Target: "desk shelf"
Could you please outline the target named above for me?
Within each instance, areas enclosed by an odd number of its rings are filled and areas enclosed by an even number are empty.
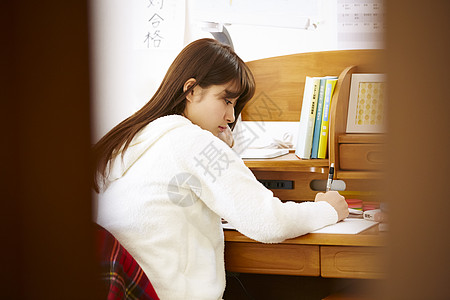
[[[295,190],[272,190],[276,196],[283,200],[305,201],[313,199],[318,190],[312,190],[310,186],[313,180],[326,180],[329,167],[333,162],[335,166],[335,179],[345,180],[347,197],[357,197],[364,201],[375,201],[373,193],[384,175],[376,169],[374,164],[367,163],[364,156],[367,152],[374,153],[372,146],[378,147],[383,139],[382,135],[364,134],[346,134],[346,125],[351,79],[353,73],[383,73],[383,50],[362,50],[329,51],[295,54],[269,58],[247,62],[254,76],[256,83],[255,95],[244,108],[241,115],[243,121],[291,121],[298,122],[300,116],[306,76],[339,75],[330,109],[329,144],[328,158],[305,160],[297,158],[293,152],[278,158],[259,160],[244,160],[245,164],[252,170],[258,179],[269,179],[292,180],[296,182]],[[341,165],[341,161],[351,164]],[[356,161],[354,155],[360,159]],[[339,151],[342,144],[343,150]],[[341,159],[340,154],[345,154]]]
[[[350,191],[364,191],[364,192],[377,190],[376,186],[380,184],[379,182],[383,177],[384,152],[383,145],[386,139],[385,134],[364,134],[356,133],[346,134],[347,120],[347,114],[351,81],[352,75],[356,73],[383,73],[382,65],[373,65],[355,64],[344,69],[339,76],[338,82],[333,97],[330,110],[330,129],[329,158],[330,164],[334,162],[335,170],[335,178],[346,181]],[[377,57],[371,60],[379,59],[380,52]],[[361,199],[364,200],[375,200],[373,199]]]
[[[293,151],[285,155],[268,159],[243,159],[246,166],[250,168],[258,180],[284,180],[292,182],[293,189],[272,189],[274,196],[284,201],[296,201],[298,202],[314,200],[317,190],[313,190],[312,183],[315,180],[326,180],[328,172],[328,159],[322,159],[306,160],[298,158]]]

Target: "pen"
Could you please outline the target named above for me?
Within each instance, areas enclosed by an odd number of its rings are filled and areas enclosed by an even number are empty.
[[[326,192],[330,191],[331,190],[331,186],[333,181],[334,169],[334,163],[331,163],[331,165],[329,171],[327,183],[326,188]]]

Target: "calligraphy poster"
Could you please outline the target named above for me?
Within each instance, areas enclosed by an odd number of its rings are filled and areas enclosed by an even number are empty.
[[[138,50],[153,49],[179,49],[183,44],[184,38],[185,16],[185,1],[173,0],[133,0],[133,48]]]

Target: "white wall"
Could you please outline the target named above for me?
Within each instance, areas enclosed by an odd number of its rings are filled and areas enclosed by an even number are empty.
[[[165,40],[171,40],[170,45],[159,49],[150,49],[143,47],[142,25],[147,20],[143,12],[150,9],[144,0],[93,0],[91,22],[92,53],[93,113],[93,142],[95,142],[109,130],[148,101],[159,85],[168,67],[180,50],[187,44],[199,38],[212,37],[210,33],[203,31],[201,21],[233,21],[227,28],[231,36],[236,51],[244,61],[295,53],[340,49],[338,39],[337,8],[344,0],[282,0],[278,1],[258,0],[169,0],[152,1],[164,4],[166,26],[170,26],[170,32],[166,30]],[[319,25],[314,31],[298,28],[310,18]],[[280,27],[279,23],[285,26],[285,18],[291,27]],[[267,12],[267,18],[261,20]],[[256,8],[254,13],[251,4]]]
[[[142,34],[137,35],[136,30],[140,29],[136,23],[136,9],[145,1],[139,0],[92,0],[91,5],[91,52],[92,96],[93,142],[95,142],[114,126],[137,110],[149,100],[158,87],[168,67],[184,45],[184,1],[174,0],[182,5],[174,16],[181,20],[181,26],[179,20],[172,23],[178,27],[179,36],[174,36],[179,41],[168,48],[156,49],[147,49],[137,46],[137,41],[143,42],[144,38]],[[177,16],[182,13],[181,17]]]
[[[246,61],[295,53],[336,49],[337,45],[336,24],[336,0],[302,1],[294,0],[276,1],[244,1],[255,3],[255,6],[263,6],[260,10],[266,8],[262,4],[266,3],[267,9],[272,11],[256,11],[253,15],[251,11],[245,11],[246,7],[242,7],[242,12],[238,8],[229,12],[234,16],[220,18],[222,14],[214,13],[208,14],[207,6],[208,0],[190,0],[188,8],[188,18],[186,36],[186,41],[191,41],[200,37],[209,36],[200,30],[200,21],[214,21],[218,19],[226,22],[231,19],[231,25],[226,26],[232,38],[235,50],[242,59]],[[317,30],[306,30],[304,26],[309,18],[318,23]],[[231,1],[225,1],[225,7],[219,7],[218,11],[225,11],[222,15],[226,14],[226,8]],[[262,20],[255,16],[267,14],[267,18]],[[290,20],[285,21],[277,15],[281,15]],[[290,27],[279,27],[281,22]],[[295,3],[296,5],[287,5],[282,2]],[[288,9],[295,9],[296,16]],[[246,20],[249,16],[254,16],[247,23]],[[243,1],[234,1],[238,3]]]

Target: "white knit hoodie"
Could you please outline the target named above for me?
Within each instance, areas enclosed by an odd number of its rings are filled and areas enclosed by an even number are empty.
[[[275,243],[304,234],[330,224],[337,222],[337,213],[328,202],[283,203],[258,181],[234,151],[218,138],[179,115],[171,115],[154,120],[137,134],[123,157],[119,155],[111,162],[109,176],[98,197],[98,211],[97,222],[111,232],[138,262],[152,283],[161,300],[175,300],[179,299],[200,300],[221,299],[225,288],[224,251],[224,242],[221,217],[225,219],[241,233],[255,240],[266,243]]]

